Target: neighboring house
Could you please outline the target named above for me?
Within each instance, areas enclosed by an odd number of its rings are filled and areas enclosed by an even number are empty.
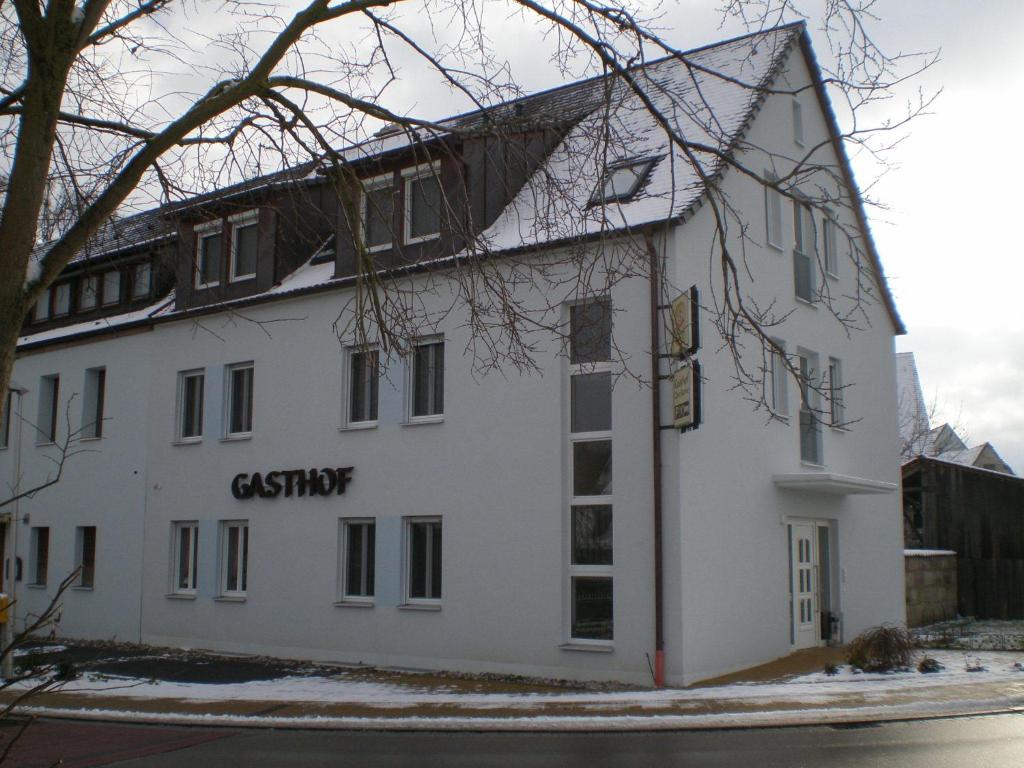
[[[705,308],[696,313],[700,375],[674,412],[669,378],[688,367],[670,355],[660,288],[649,274],[621,268],[637,252],[664,256],[664,283],[715,296],[707,257],[716,231],[704,181],[667,144],[634,95],[622,95],[608,122],[617,155],[606,163],[592,121],[606,85],[600,77],[450,120],[466,132],[414,142],[393,131],[345,151],[361,184],[337,183],[312,165],[243,184],[168,209],[119,220],[135,237],[92,250],[68,268],[26,324],[14,370],[13,418],[0,450],[0,476],[37,481],[71,428],[90,451],[72,457],[59,484],[20,504],[6,525],[5,557],[26,563],[16,590],[20,615],[40,610],[63,574],[82,564],[80,584],[66,596],[62,634],[373,664],[646,682],[663,661],[665,682],[685,685],[904,619],[892,337],[902,332],[855,196],[828,220],[739,173],[708,174],[752,227],[740,237],[752,300],[786,315],[777,340],[803,378],[790,383],[778,355],[769,374],[771,419],[733,391],[735,364]],[[693,51],[691,68],[671,57],[637,69],[691,136],[718,121],[725,144],[775,174],[813,147],[854,190],[805,31],[796,24]],[[474,242],[488,242],[495,270],[515,281],[536,267],[523,291],[550,322],[527,331],[536,371],[484,375],[474,368],[472,323],[452,303]],[[414,297],[420,323],[410,349],[394,350],[382,334],[352,335],[352,309],[366,294],[360,265],[369,257],[401,297]],[[860,308],[869,322],[852,335],[829,320],[809,286],[825,284],[834,296],[859,295],[858,274],[867,274],[875,301]],[[864,261],[816,269],[807,244],[837,227],[854,239]],[[549,195],[552,181],[592,218],[565,216],[564,200]],[[677,430],[672,419],[693,413],[701,392],[698,428]],[[778,84],[768,96],[742,86],[742,80]]]

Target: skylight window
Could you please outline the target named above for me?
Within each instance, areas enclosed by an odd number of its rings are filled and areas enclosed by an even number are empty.
[[[591,204],[630,200],[646,182],[654,163],[652,159],[621,162],[608,166],[600,182],[591,199]]]

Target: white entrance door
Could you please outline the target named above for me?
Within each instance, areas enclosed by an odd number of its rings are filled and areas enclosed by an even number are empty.
[[[818,576],[817,527],[814,522],[790,524],[791,573],[792,577],[791,592],[792,598],[793,646],[798,649],[819,646],[821,636],[818,603]]]

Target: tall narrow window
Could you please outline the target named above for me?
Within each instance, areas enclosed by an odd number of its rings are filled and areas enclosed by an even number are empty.
[[[771,396],[770,405],[773,412],[780,416],[788,416],[788,371],[785,361],[785,342],[778,339],[773,339],[778,348],[770,351],[771,368],[770,373]]]
[[[53,315],[57,317],[66,315],[70,313],[71,303],[71,283],[65,282],[53,286]]]
[[[771,185],[778,182],[777,175],[767,170],[764,175],[765,179],[768,183],[764,186],[765,203],[766,237],[768,244],[780,249],[783,247],[782,240],[782,194]]]
[[[414,243],[436,238],[441,230],[442,193],[436,165],[414,170],[405,180],[405,242]]]
[[[39,404],[37,422],[37,443],[44,444],[56,442],[58,432],[60,379],[58,374],[40,377]]]
[[[195,282],[195,288],[209,288],[219,285],[222,253],[222,242],[223,236],[218,224],[218,229],[197,233],[196,269]]]
[[[103,273],[102,298],[102,305],[109,306],[118,304],[121,299],[121,273],[117,270],[113,270]]]
[[[228,437],[250,435],[253,428],[253,391],[254,369],[253,362],[229,366],[227,380],[228,385],[227,404],[227,413],[228,417],[227,432]]]
[[[613,639],[613,582],[612,427],[611,304],[606,298],[571,305],[569,321],[570,399],[569,438],[571,469],[571,498],[569,510],[570,557],[568,570],[571,608],[569,635],[572,640],[609,641]]]
[[[143,299],[149,297],[151,291],[152,269],[150,262],[146,262],[135,266],[132,273],[132,299]]]
[[[804,126],[802,106],[798,99],[795,96],[792,102],[792,117],[794,142],[799,146],[803,146],[805,141],[804,134]]]
[[[76,559],[75,566],[80,569],[78,580],[78,586],[84,588],[94,588],[95,579],[96,543],[96,526],[78,526],[76,530]]]
[[[822,465],[821,420],[819,414],[819,392],[821,384],[817,355],[804,351],[798,351],[801,397],[799,427],[801,461],[818,465]]]
[[[194,594],[197,587],[198,537],[198,526],[196,522],[176,522],[172,524],[173,555],[172,560],[173,575],[172,576],[173,592],[180,594]]]
[[[842,427],[845,423],[844,390],[841,361],[835,358],[829,358],[828,373],[828,391],[830,407],[830,422],[832,427]]]
[[[442,594],[442,526],[440,518],[407,518],[406,523],[406,544],[407,600],[420,602],[429,601],[435,602],[440,601]]]
[[[103,436],[106,377],[105,367],[86,369],[85,376],[81,434],[83,438],[98,438]]]
[[[808,301],[813,301],[814,286],[814,264],[815,246],[814,227],[811,209],[804,201],[794,200],[793,206],[794,220],[794,272],[795,294],[798,298]]]
[[[30,538],[30,551],[31,555],[30,570],[31,584],[35,586],[45,586],[47,582],[50,531],[49,527],[32,527]]]
[[[34,322],[42,322],[50,319],[51,307],[51,291],[48,287],[40,295],[34,307],[33,318]]]
[[[205,374],[203,370],[179,371],[178,378],[178,431],[177,438],[182,441],[199,440],[203,432],[203,407]]]
[[[395,189],[392,174],[387,175],[368,180],[363,183],[362,208],[363,236],[366,248],[371,251],[383,250],[391,247],[394,239],[394,209]]]
[[[343,576],[342,599],[356,600],[372,598],[374,594],[375,540],[375,523],[371,520],[343,520],[342,525]]]
[[[412,393],[411,414],[412,418],[440,416],[444,411],[444,341],[426,341],[414,345],[411,376],[412,382]]]
[[[250,212],[231,219],[231,262],[230,279],[234,281],[249,279],[256,276],[258,248],[258,221],[256,212]]]
[[[13,414],[13,401],[14,393],[9,391],[3,405],[3,411],[0,415],[2,419],[2,424],[0,424],[0,449],[8,448],[10,443],[11,429],[11,421]]]
[[[824,268],[827,273],[834,277],[838,275],[837,232],[837,224],[830,214],[824,218],[822,223]]]
[[[350,424],[376,423],[378,416],[378,377],[379,353],[377,349],[363,351],[351,350],[349,358],[350,367],[348,420]]]
[[[247,566],[249,543],[249,530],[247,521],[222,521],[221,528],[222,549],[221,554],[221,594],[228,597],[245,595],[247,591]]]
[[[96,307],[98,299],[99,289],[99,278],[95,275],[90,275],[82,278],[79,284],[79,292],[78,307],[80,311],[90,310]]]

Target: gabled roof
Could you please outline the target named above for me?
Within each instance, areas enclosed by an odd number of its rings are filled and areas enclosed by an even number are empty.
[[[128,216],[111,218],[88,240],[86,246],[77,253],[69,262],[69,266],[106,258],[119,253],[170,240],[175,236],[174,227],[164,215],[163,209],[157,208]],[[53,245],[53,241],[37,245],[31,257],[37,261],[42,259]]]

